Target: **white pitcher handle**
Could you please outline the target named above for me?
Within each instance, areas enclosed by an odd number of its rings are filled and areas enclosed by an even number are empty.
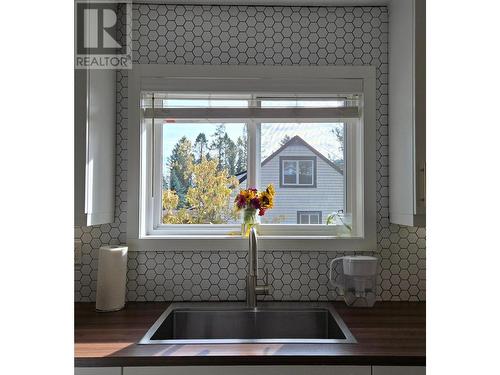
[[[330,262],[329,271],[329,280],[331,284],[333,287],[343,289],[343,286],[332,279],[332,276],[333,264],[344,259],[346,257],[342,256],[344,257],[339,257],[334,259]]]

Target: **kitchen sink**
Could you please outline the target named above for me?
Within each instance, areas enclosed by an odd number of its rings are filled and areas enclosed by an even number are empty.
[[[330,303],[300,303],[262,302],[255,308],[248,308],[242,303],[174,303],[162,314],[141,340],[139,344],[218,344],[241,343],[356,343],[356,340]]]

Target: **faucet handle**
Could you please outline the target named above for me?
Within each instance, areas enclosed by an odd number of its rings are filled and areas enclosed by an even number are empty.
[[[264,270],[264,285],[258,285],[255,287],[255,291],[257,295],[266,295],[270,294],[269,279],[269,272],[267,267],[265,267]]]
[[[267,267],[265,267],[264,270],[264,282],[265,286],[269,286],[269,271]]]

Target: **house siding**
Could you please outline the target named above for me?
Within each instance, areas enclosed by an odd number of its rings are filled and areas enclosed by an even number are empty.
[[[309,149],[302,145],[290,145],[272,158],[261,168],[260,185],[260,189],[265,189],[268,184],[272,183],[276,189],[275,206],[272,210],[267,212],[262,222],[273,222],[283,216],[282,224],[297,224],[297,211],[320,211],[322,214],[322,222],[325,223],[328,215],[333,212],[344,208],[344,180],[343,175],[322,159],[316,155]],[[287,156],[306,156],[308,157],[315,156],[317,165],[316,187],[307,187],[303,188],[297,187],[280,187],[280,157],[285,157]]]

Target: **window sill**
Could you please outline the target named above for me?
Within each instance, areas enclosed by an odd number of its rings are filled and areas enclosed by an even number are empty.
[[[166,235],[162,236],[149,236],[141,238],[129,238],[127,242],[130,251],[244,251],[248,251],[248,238],[237,235]],[[283,235],[269,235],[265,236],[259,236],[259,250],[264,251],[353,251],[362,252],[367,251],[371,252],[376,251],[376,239],[371,239],[355,237],[318,236],[291,235],[287,236]]]

